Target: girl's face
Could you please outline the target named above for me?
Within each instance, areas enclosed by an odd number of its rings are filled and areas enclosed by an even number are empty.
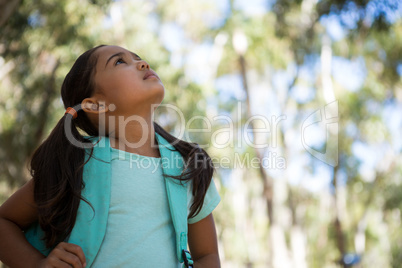
[[[118,115],[129,116],[134,114],[146,116],[153,112],[151,109],[152,104],[154,104],[153,110],[161,103],[164,97],[164,87],[161,81],[155,72],[151,69],[149,65],[137,55],[123,48],[116,46],[105,46],[99,48],[96,53],[98,57],[96,68],[96,72],[93,78],[95,87],[93,96],[113,109],[109,109],[110,115]]]

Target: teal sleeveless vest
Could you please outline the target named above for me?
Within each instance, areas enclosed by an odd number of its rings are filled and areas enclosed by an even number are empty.
[[[93,151],[93,155],[84,167],[83,174],[83,178],[85,186],[81,194],[92,205],[93,209],[85,202],[81,200],[79,207],[75,224],[70,235],[65,242],[76,244],[82,248],[86,258],[87,267],[91,266],[101,246],[106,230],[109,209],[111,185],[111,161],[110,142],[108,137],[91,137],[89,138],[94,144]],[[169,202],[169,206],[176,235],[176,251],[179,262],[183,262],[183,254],[187,249],[187,185],[170,178],[165,178],[166,188]],[[167,141],[157,133],[155,133],[159,145],[159,149],[161,157],[163,173],[167,175],[177,176],[181,174],[183,169],[183,159],[180,153]],[[25,236],[30,244],[46,256],[53,250],[46,247],[43,240],[44,232],[37,223],[25,231]],[[186,253],[186,256],[192,264],[191,256]]]

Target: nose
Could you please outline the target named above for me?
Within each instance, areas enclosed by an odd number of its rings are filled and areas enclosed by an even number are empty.
[[[142,60],[138,62],[137,65],[138,70],[144,70],[148,69],[149,71],[150,67],[149,64],[144,60]]]

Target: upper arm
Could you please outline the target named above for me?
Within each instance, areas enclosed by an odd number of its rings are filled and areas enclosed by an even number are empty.
[[[36,206],[34,200],[34,186],[33,179],[31,179],[4,202],[0,207],[0,218],[10,221],[18,225],[21,229],[25,229],[37,220],[37,211]]]
[[[193,224],[188,224],[188,238],[190,251],[193,259],[196,260],[210,254],[216,254],[218,257],[218,247],[216,231],[213,217],[212,213],[203,219]]]

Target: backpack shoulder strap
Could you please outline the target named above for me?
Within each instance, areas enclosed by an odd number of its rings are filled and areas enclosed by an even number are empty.
[[[81,193],[82,195],[91,205],[81,200],[78,211],[75,225],[68,240],[69,243],[77,244],[81,246],[85,255],[87,263],[87,267],[91,267],[100,248],[106,232],[106,228],[109,211],[111,183],[111,170],[110,161],[111,163],[110,143],[108,137],[91,137],[90,139],[94,145],[93,150],[93,155],[84,167],[83,176],[85,186]],[[86,160],[90,157],[87,151]]]
[[[177,180],[170,178],[166,178],[165,181],[170,211],[176,235],[176,251],[177,257],[180,263],[184,263],[188,266],[193,264],[190,253],[187,250],[187,234],[188,230],[187,221],[187,183],[182,183]],[[183,159],[180,153],[167,141],[156,132],[162,163],[162,168],[165,175],[175,176],[179,176],[182,172],[184,166],[183,163]]]
[[[77,244],[81,246],[85,255],[88,267],[90,267],[96,256],[103,240],[105,233],[110,201],[110,143],[108,137],[85,137],[93,143],[93,155],[85,165],[83,172],[83,179],[85,183],[85,187],[80,194],[92,205],[89,205],[81,199],[75,224],[66,242]],[[53,248],[47,248],[43,238],[45,233],[37,222],[25,231],[25,236],[30,244],[40,251],[43,255],[47,256]],[[86,151],[85,160],[88,160],[89,155],[89,151]],[[95,217],[94,210],[97,216]]]

